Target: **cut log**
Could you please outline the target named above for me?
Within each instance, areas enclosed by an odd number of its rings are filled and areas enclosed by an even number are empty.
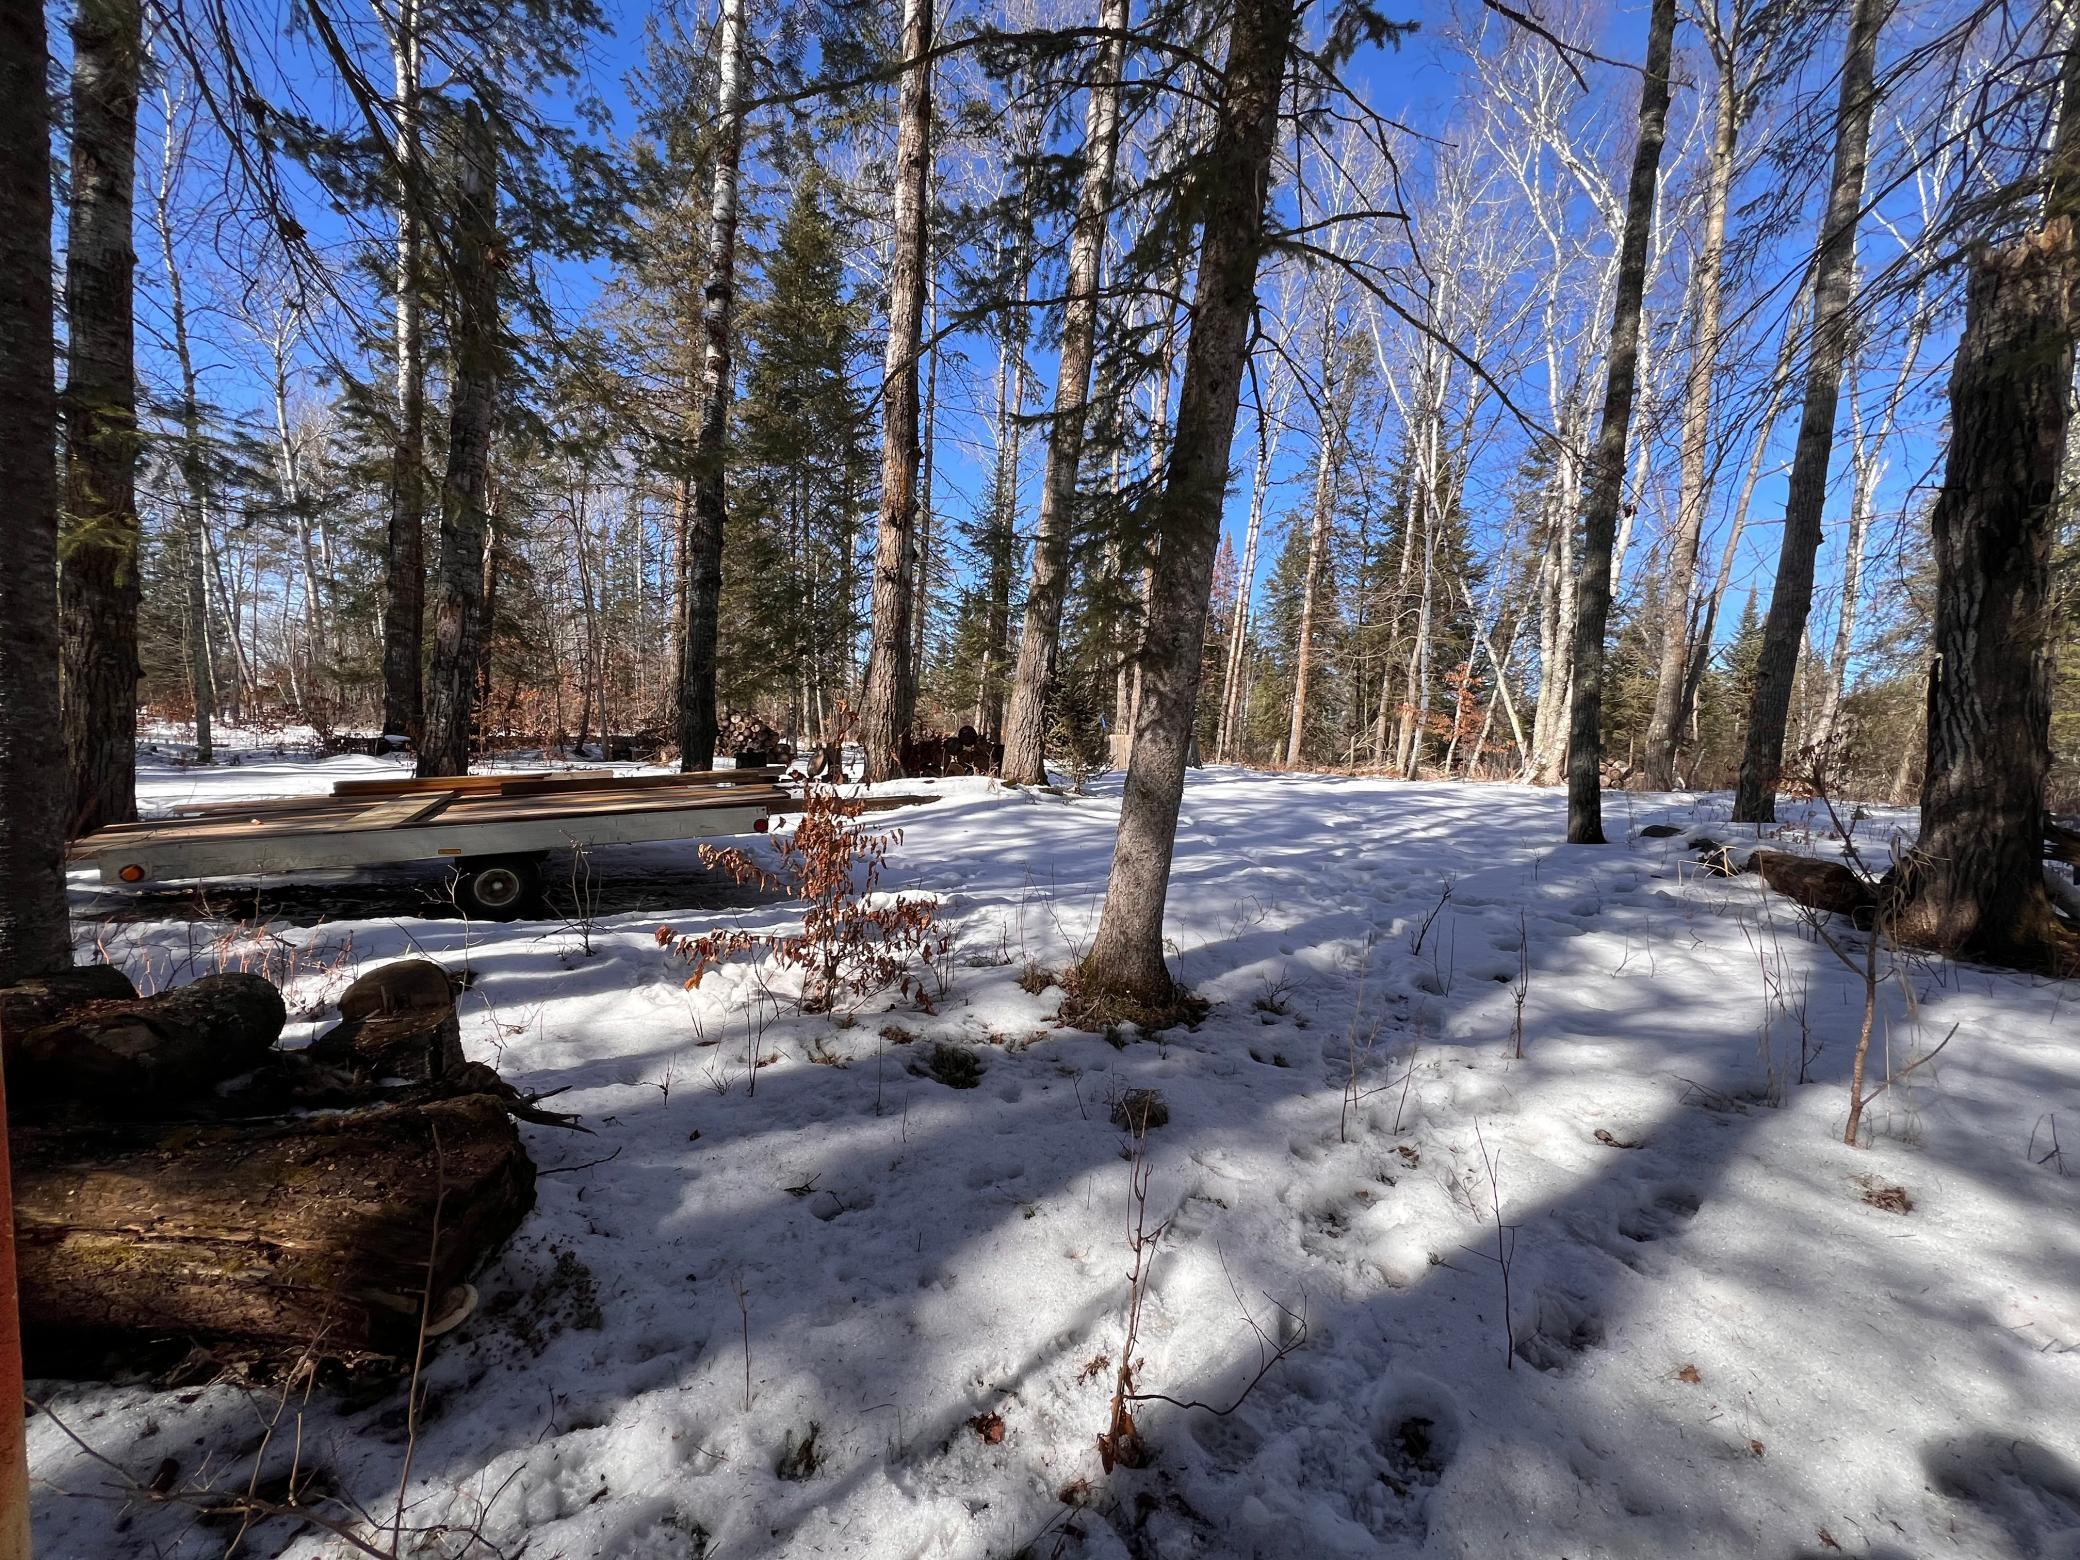
[[[1748,871],[1758,872],[1772,891],[1813,909],[1841,914],[1865,923],[1874,912],[1877,904],[1877,889],[1844,864],[1779,851],[1757,850],[1749,857]]]
[[[357,979],[340,998],[341,1023],[309,1047],[308,1057],[319,1065],[344,1070],[357,1080],[373,1083],[388,1078],[422,1081],[440,1079],[464,1066],[452,978],[441,966],[425,960],[404,960],[385,965]]]
[[[14,1193],[22,1314],[32,1373],[90,1372],[111,1352],[132,1364],[155,1344],[282,1360],[305,1352],[346,1363],[410,1359],[429,1296],[436,1317],[451,1312],[467,1275],[510,1235],[533,1204],[535,1171],[499,1098],[475,1094],[417,1105],[388,1105],[334,1115],[255,1124],[23,1129],[15,1137]]]
[[[260,975],[232,972],[208,977],[151,997],[93,1002],[71,1008],[55,1021],[28,1029],[14,1042],[8,1099],[12,1110],[90,1109],[98,1115],[163,1114],[170,1104],[193,1097],[263,1061],[277,1042],[287,1014],[279,991]]]
[[[95,1002],[135,1000],[139,996],[130,980],[114,965],[99,964],[74,967],[0,989],[0,1041],[5,1047],[4,1062],[11,1078],[14,1072],[20,1038],[30,1030],[54,1023],[71,1011]]]

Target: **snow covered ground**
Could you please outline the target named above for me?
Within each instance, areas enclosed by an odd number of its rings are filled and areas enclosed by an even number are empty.
[[[934,1010],[869,1010],[850,1025],[778,1009],[735,967],[686,992],[654,929],[787,925],[789,906],[704,882],[687,846],[595,863],[613,886],[596,927],[561,918],[489,928],[402,907],[321,921],[322,889],[266,930],[234,936],[165,907],[101,928],[102,947],[154,983],[241,962],[292,980],[292,1040],[314,1033],[354,972],[414,951],[475,974],[463,1011],[469,1051],[586,1118],[596,1137],[523,1128],[543,1170],[537,1212],[481,1278],[481,1310],[437,1352],[405,1497],[406,1554],[638,1557],[2080,1556],[2080,1200],[2052,1132],[2080,1139],[2080,990],[1932,961],[1900,967],[1882,991],[1878,1046],[1896,1069],[1956,1031],[1943,1053],[1875,1102],[1870,1147],[1840,1143],[1862,982],[1758,879],[1700,874],[1686,837],[1728,838],[1722,798],[1612,798],[1610,847],[1566,848],[1558,792],[1209,770],[1190,781],[1168,923],[1178,974],[1214,1004],[1200,1026],[1152,1037],[1067,1031],[1037,973],[1071,961],[1094,927],[1118,805],[1117,776],[1081,800],[946,780],[934,805],[876,816],[905,830],[885,886],[933,891],[958,942]],[[239,1486],[287,1468],[298,1408],[264,1392],[43,1383],[31,1389],[95,1450],[136,1474]],[[41,1417],[31,1426],[41,1556],[220,1555],[228,1531],[107,1498],[112,1476]],[[1143,1087],[1161,1091],[1170,1120],[1149,1133],[1148,1223],[1164,1222],[1137,1347],[1142,1389],[1212,1408],[1139,1405],[1150,1466],[1103,1474],[1096,1451],[1126,1319],[1131,1166],[1110,1103]],[[302,1409],[301,1456],[339,1492],[388,1517],[407,1443],[396,1391],[365,1405],[320,1392]],[[235,769],[147,771],[146,802],[313,790],[378,763],[257,758]],[[242,1554],[344,1555],[340,1540],[275,1521],[246,1535]],[[927,1068],[942,1043],[980,1065],[976,1087],[950,1088]],[[1910,817],[1880,812],[1855,829],[1872,858]],[[1226,1409],[1304,1317],[1304,1343]],[[1833,849],[1822,822],[1786,825],[1786,846]]]

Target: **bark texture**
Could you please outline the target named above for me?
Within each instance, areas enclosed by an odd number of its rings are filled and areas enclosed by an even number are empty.
[[[1233,13],[1224,83],[1211,145],[1195,176],[1203,226],[1190,335],[1164,488],[1155,505],[1156,552],[1131,759],[1101,922],[1078,975],[1079,997],[1088,1010],[1171,1010],[1177,997],[1163,960],[1162,926],[1185,769],[1194,725],[1210,590],[1240,388],[1248,353],[1280,88],[1296,22],[1293,0],[1240,0]]]
[[[400,0],[393,50],[396,126],[393,153],[397,167],[397,224],[394,284],[394,341],[397,405],[384,569],[383,735],[397,742],[418,740],[423,712],[422,659],[425,576],[423,526],[425,499],[424,237],[421,210],[424,176],[421,138],[419,0]]]
[[[1779,555],[1750,702],[1733,819],[1745,822],[1772,822],[1798,663],[1810,611],[1842,377],[1850,339],[1856,238],[1875,100],[1874,67],[1877,39],[1891,0],[1853,0],[1841,73],[1834,164],[1814,272],[1814,319],[1802,414],[1793,454]]]
[[[132,297],[135,143],[142,44],[137,0],[82,0],[73,17],[72,126],[65,282],[67,341],[64,417],[65,520],[60,578],[64,699],[63,731],[73,790],[71,828],[75,835],[134,818],[140,533],[135,504],[135,468],[138,457]]]
[[[1937,588],[1919,840],[1908,864],[1907,901],[1895,919],[1901,941],[2026,967],[2080,972],[2080,938],[2056,919],[2045,891],[2042,867],[2052,688],[2051,567],[2074,362],[2080,259],[2071,215],[2058,215],[2029,238],[1976,258],[1968,282],[1967,314],[1951,382],[1951,445],[1932,519]]]
[[[1604,644],[1612,586],[1612,565],[1638,365],[1643,294],[1669,100],[1669,69],[1676,18],[1675,0],[1656,0],[1651,11],[1636,144],[1617,274],[1604,405],[1586,493],[1584,549],[1579,580],[1570,701],[1568,841],[1577,844],[1604,844],[1601,815],[1601,729]]]
[[[681,769],[688,772],[713,768],[718,727],[716,676],[723,549],[727,510],[725,460],[733,378],[733,326],[739,173],[743,128],[742,83],[746,0],[724,0],[719,23],[717,133],[708,228],[708,276],[702,308],[703,356],[691,465],[690,509],[686,531],[684,627],[678,713]]]
[[[418,747],[417,774],[424,778],[468,773],[474,697],[484,629],[483,596],[488,470],[499,355],[496,148],[492,127],[476,102],[466,105],[461,127],[457,210],[451,238],[454,372],[449,421],[447,463],[441,494],[441,556],[434,617],[434,640],[423,739]]]
[[[411,1359],[428,1302],[437,1316],[473,1267],[512,1233],[534,1202],[534,1169],[500,1100],[486,1093],[256,1124],[16,1129],[14,1195],[23,1325],[32,1370],[78,1371],[113,1351],[131,1360],[154,1344],[224,1346],[279,1356],[303,1351],[350,1362]]]
[[[900,89],[888,334],[882,394],[882,482],[871,600],[872,630],[860,718],[865,780],[880,781],[900,775],[900,743],[913,718],[916,688],[912,646],[912,590],[920,457],[918,365],[926,284],[927,194],[932,106],[930,52],[933,41],[933,0],[904,0],[903,54],[906,66]]]
[[[71,961],[63,865],[66,816],[64,769],[50,760],[50,735],[60,727],[59,636],[57,589],[58,486],[52,453],[57,444],[58,409],[51,350],[53,313],[49,102],[43,79],[48,57],[43,8],[38,0],[0,0],[0,466],[7,474],[7,499],[0,512],[0,710],[0,911],[0,984],[61,968]]]

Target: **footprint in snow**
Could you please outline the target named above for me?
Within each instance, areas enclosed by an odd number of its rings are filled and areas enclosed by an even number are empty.
[[[1647,1204],[1620,1217],[1616,1226],[1620,1234],[1634,1243],[1645,1244],[1662,1240],[1694,1218],[1701,1206],[1701,1200],[1694,1191],[1683,1187],[1670,1187],[1661,1191]]]
[[[1584,1297],[1572,1291],[1554,1288],[1537,1292],[1530,1321],[1516,1320],[1515,1355],[1540,1371],[1551,1374],[1562,1374],[1578,1362],[1580,1356],[1604,1343],[1605,1324],[1594,1306]]]

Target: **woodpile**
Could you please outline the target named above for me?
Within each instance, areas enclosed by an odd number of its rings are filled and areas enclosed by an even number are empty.
[[[754,715],[733,714],[724,717],[719,726],[716,744],[717,756],[730,756],[737,767],[766,767],[786,764],[793,756],[793,748],[768,723]]]
[[[410,1361],[421,1339],[457,1324],[475,1303],[468,1275],[510,1236],[533,1205],[535,1172],[513,1118],[568,1126],[462,1055],[450,976],[417,959],[384,966],[356,982],[341,1000],[342,1022],[302,1052],[276,1050],[284,1012],[279,992],[257,976],[219,975],[143,998],[116,972],[80,971],[0,991],[10,1062],[10,1116],[22,1321],[32,1373],[93,1375],[198,1351],[220,1361],[267,1365],[306,1356],[352,1364]]]

